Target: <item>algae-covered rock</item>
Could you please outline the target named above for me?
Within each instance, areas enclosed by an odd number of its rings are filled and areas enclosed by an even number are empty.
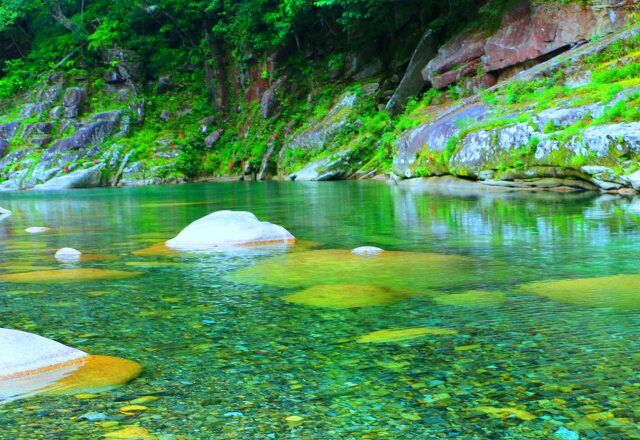
[[[332,284],[357,284],[410,290],[416,292],[425,292],[435,288],[462,286],[481,279],[480,266],[474,259],[462,256],[441,254],[386,251],[373,258],[363,258],[354,254],[349,250],[320,250],[294,253],[261,261],[256,265],[231,274],[235,281],[258,284],[266,284],[289,288],[298,288]]]
[[[416,293],[405,290],[396,290],[386,287],[361,284],[337,284],[333,285],[320,285],[283,297],[284,300],[297,304],[335,309],[344,309],[380,305],[387,304],[399,301],[411,296]]]
[[[76,269],[50,270],[10,274],[0,276],[0,282],[27,283],[56,283],[79,282],[126,279],[135,277],[142,274],[139,272],[131,272],[112,270],[85,268],[80,268]]]
[[[529,421],[533,420],[537,417],[526,411],[515,408],[499,408],[488,406],[483,406],[475,408],[475,409],[483,413],[501,418],[514,417],[524,421]]]
[[[193,222],[182,231],[173,239],[167,241],[166,245],[170,248],[181,250],[206,250],[229,247],[268,244],[285,244],[295,241],[294,237],[283,227],[266,222],[260,222],[253,213],[237,211],[218,211]]]
[[[475,308],[490,307],[501,305],[505,300],[506,294],[502,292],[492,291],[482,291],[474,290],[461,293],[448,295],[438,296],[434,298],[434,301],[443,305],[450,305]]]
[[[607,307],[625,310],[640,310],[640,275],[618,275],[608,277],[575,279],[541,282],[526,284],[520,288],[524,292],[542,296],[558,301],[586,306],[599,307]]]
[[[363,343],[378,343],[399,342],[420,337],[431,335],[454,335],[458,334],[458,331],[452,329],[430,328],[409,328],[407,329],[386,329],[372,332],[358,338],[356,342]]]

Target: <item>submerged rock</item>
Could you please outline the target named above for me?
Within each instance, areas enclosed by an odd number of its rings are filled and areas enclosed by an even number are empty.
[[[75,249],[71,248],[62,248],[56,252],[55,257],[57,261],[64,262],[79,262],[81,258],[81,252]]]
[[[127,382],[139,375],[142,368],[136,362],[108,356],[94,356],[43,337],[17,330],[0,328],[0,400],[0,404],[20,398],[40,393],[55,394],[62,394],[81,391],[101,391]]]
[[[386,251],[374,258],[364,258],[354,254],[349,250],[314,250],[316,251],[296,252],[264,260],[253,266],[234,273],[231,277],[236,281],[256,284],[265,284],[288,288],[301,288],[322,285],[349,284],[357,284],[408,290],[418,293],[431,293],[431,289],[463,286],[479,280],[486,280],[486,274],[481,274],[481,267],[474,259],[462,256],[440,254]]]
[[[433,299],[437,304],[459,306],[472,308],[491,307],[500,305],[504,303],[506,296],[506,294],[502,292],[492,291],[484,291],[475,290],[462,293],[439,296]]]
[[[260,222],[253,213],[238,211],[218,211],[193,222],[182,231],[175,238],[165,242],[168,247],[180,250],[203,250],[223,247],[245,246],[271,244],[286,244],[295,241],[295,237],[282,227],[268,222]]]
[[[372,306],[394,303],[416,294],[414,292],[403,290],[397,290],[385,287],[362,284],[337,284],[335,285],[320,285],[283,297],[284,300],[297,304],[335,309],[343,309]]]
[[[640,275],[620,275],[607,277],[575,279],[540,282],[527,284],[521,287],[524,292],[542,296],[558,301],[587,306],[613,308],[621,310],[640,310]]]
[[[27,283],[54,283],[77,282],[124,279],[133,278],[142,274],[139,272],[131,272],[111,270],[83,268],[81,269],[47,270],[33,272],[9,274],[0,276],[0,282]]]
[[[376,343],[399,342],[424,336],[433,335],[454,335],[458,334],[458,331],[450,329],[430,328],[409,328],[407,329],[386,329],[372,332],[358,338],[356,342],[363,343]]]

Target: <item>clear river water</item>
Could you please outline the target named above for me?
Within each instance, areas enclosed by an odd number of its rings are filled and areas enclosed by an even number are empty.
[[[39,395],[0,404],[0,439],[98,438],[134,425],[145,429],[150,439],[413,439],[452,438],[475,439],[581,438],[640,439],[640,199],[594,194],[431,192],[370,182],[257,182],[44,192],[1,193],[0,205],[14,212],[0,223],[0,274],[32,273],[30,283],[0,281],[0,326],[32,332],[96,355],[116,356],[137,361],[145,370],[128,384],[93,395]],[[155,245],[172,237],[191,222],[211,212],[226,209],[252,211],[259,219],[285,226],[300,242],[291,248],[253,248],[207,253],[170,253]],[[50,282],[37,276],[39,271],[60,269],[53,252],[67,246],[104,257],[73,266],[136,272],[137,276],[121,280]],[[365,244],[386,249],[385,257],[352,257],[348,250]],[[33,226],[51,226],[49,233],[29,235],[23,229]],[[144,402],[141,410],[123,411],[132,402]]]

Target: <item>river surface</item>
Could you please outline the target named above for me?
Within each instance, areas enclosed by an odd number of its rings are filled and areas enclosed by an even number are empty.
[[[113,258],[79,264],[84,267],[141,272],[138,277],[122,280],[51,284],[40,280],[29,284],[0,282],[0,326],[32,332],[94,354],[116,356],[137,361],[145,367],[142,375],[128,384],[88,398],[38,395],[0,405],[0,439],[96,438],[130,426],[140,426],[159,439],[427,439],[431,438],[498,439],[553,438],[554,433],[583,438],[621,439],[640,438],[640,277],[640,199],[589,194],[424,192],[369,182],[286,183],[240,183],[85,190],[56,193],[1,193],[0,205],[15,213],[0,223],[0,275],[61,267],[51,256],[58,248],[70,246],[89,254],[109,254]],[[302,242],[290,249],[264,248],[193,254],[135,253],[172,237],[191,222],[211,212],[224,209],[252,211],[259,219],[283,225]],[[365,244],[390,250],[390,265],[371,270],[348,259],[346,250]],[[428,328],[420,337],[377,343],[362,337],[381,330]],[[364,282],[377,286],[380,302],[345,305],[342,291],[357,293]],[[305,288],[336,286],[326,304],[305,300]],[[141,396],[150,396],[142,410],[122,414],[121,408]],[[612,280],[606,291],[590,292],[591,279]],[[31,225],[54,228],[46,234],[30,235],[22,231]],[[588,279],[561,288],[541,281]]]

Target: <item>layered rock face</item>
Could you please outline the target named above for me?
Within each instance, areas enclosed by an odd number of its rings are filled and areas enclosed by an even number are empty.
[[[630,53],[614,63],[596,65],[596,75],[609,75],[609,70],[622,69],[636,62],[634,48],[640,35],[640,26],[636,25],[589,42],[520,72],[489,91],[504,98],[489,102],[479,94],[457,103],[452,103],[425,117],[424,123],[404,133],[397,139],[392,171],[406,178],[450,174],[475,180],[490,185],[506,187],[544,189],[559,187],[583,190],[621,190],[634,189],[634,175],[640,164],[640,122],[627,116],[626,122],[620,115],[636,107],[640,90],[639,86],[625,87],[624,84],[635,84],[633,76],[628,81],[612,80],[614,84],[592,83],[589,60],[597,60],[612,47],[629,47]],[[474,37],[461,36],[453,40],[451,47],[458,47],[459,60],[475,57],[487,48],[487,43],[464,46],[462,42]],[[504,102],[507,92],[522,87],[527,88],[532,87],[523,94],[534,98],[511,105]],[[562,23],[557,23],[556,35],[579,35],[572,26],[567,32],[561,30]],[[437,58],[429,65],[433,68],[447,68],[444,58]],[[548,90],[560,96],[549,101],[539,99]],[[595,89],[608,90],[609,97],[594,95]],[[535,52],[514,53],[518,59],[528,57]],[[575,77],[588,76],[586,81],[576,82]]]
[[[463,82],[466,87],[472,90],[493,85],[505,70],[513,69],[528,62],[542,60],[560,50],[564,50],[622,28],[626,25],[628,16],[632,2],[623,1],[615,3],[589,6],[579,3],[564,4],[535,2],[525,2],[507,13],[499,30],[493,34],[481,32],[462,33],[441,47],[437,56],[426,65],[422,72],[423,78],[438,89],[443,89],[452,84]]]

